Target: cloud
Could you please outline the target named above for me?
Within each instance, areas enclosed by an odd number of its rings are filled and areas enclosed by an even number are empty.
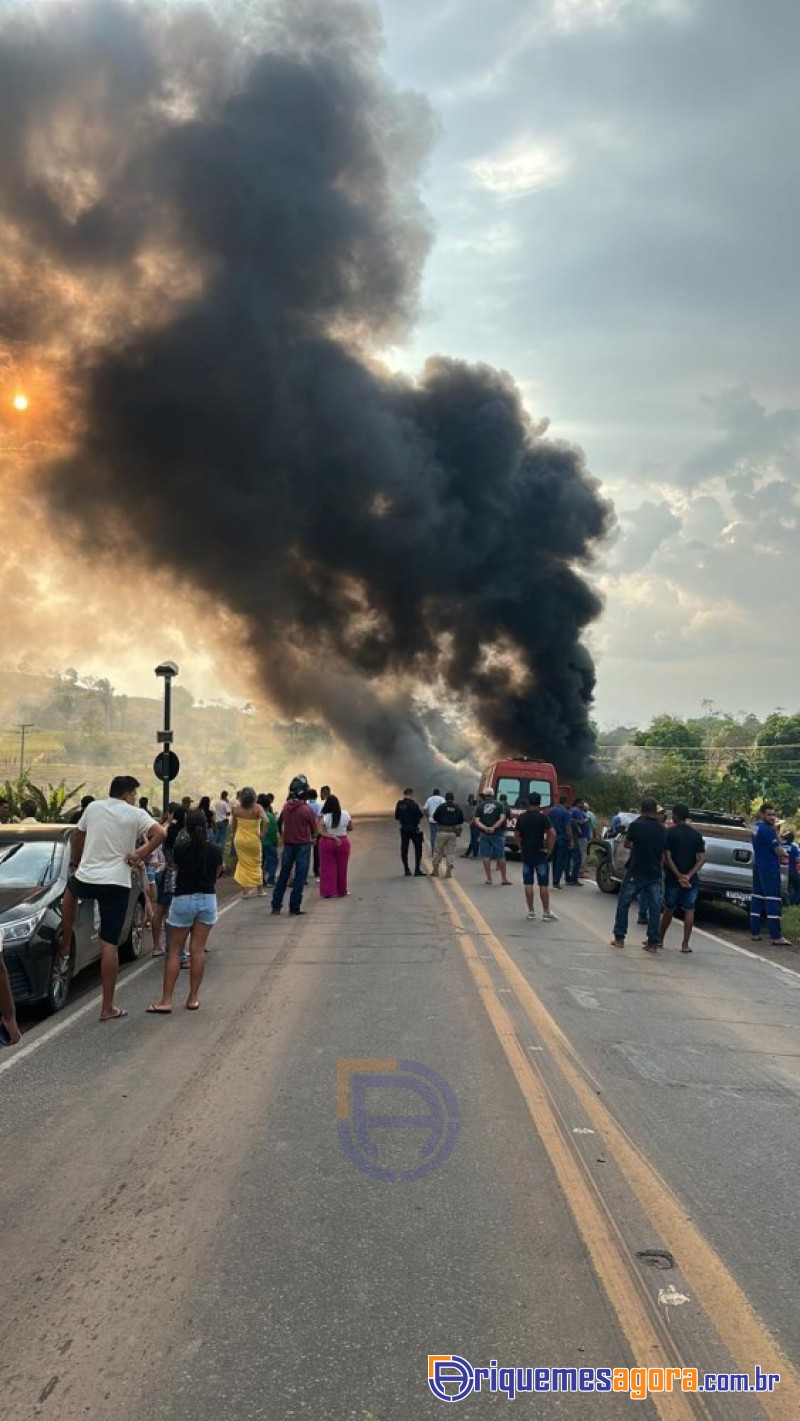
[[[738,386],[705,400],[721,433],[685,462],[680,472],[681,480],[691,484],[720,474],[728,477],[745,465],[777,468],[796,479],[800,474],[800,408],[780,408],[769,413],[746,386]]]
[[[562,180],[569,168],[568,159],[557,147],[533,141],[529,136],[521,136],[498,152],[468,163],[467,168],[477,186],[504,200],[518,199],[542,188],[550,187]]]
[[[666,501],[657,503],[647,500],[620,519],[622,535],[615,549],[614,563],[626,574],[635,572],[646,566],[665,542],[681,530],[683,523]]]

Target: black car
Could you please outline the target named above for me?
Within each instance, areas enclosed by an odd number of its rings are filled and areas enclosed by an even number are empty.
[[[98,911],[93,901],[80,904],[68,957],[61,954],[61,904],[67,881],[70,858],[70,839],[76,826],[61,824],[25,825],[0,825],[0,925],[3,935],[4,956],[16,1005],[43,1002],[51,1013],[59,1011],[66,1003],[74,975],[100,958]],[[139,874],[132,870],[130,899],[120,946],[121,961],[138,959],[142,949],[145,916],[145,898]]]

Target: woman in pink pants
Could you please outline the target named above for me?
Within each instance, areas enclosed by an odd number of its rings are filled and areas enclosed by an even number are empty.
[[[352,816],[342,808],[337,797],[331,794],[324,804],[319,820],[320,880],[320,897],[327,898],[347,896],[348,890],[347,886],[348,868],[351,847],[349,837],[352,827]]]

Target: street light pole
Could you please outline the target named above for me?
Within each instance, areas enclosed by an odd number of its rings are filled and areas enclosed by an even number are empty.
[[[170,752],[174,736],[171,726],[171,696],[172,680],[178,675],[179,669],[176,663],[167,661],[155,668],[155,674],[164,679],[164,704],[163,729],[157,735],[157,741],[161,747],[162,787],[162,814],[167,815],[170,799],[170,788],[171,778],[169,768]]]
[[[20,723],[19,727],[21,734],[20,759],[20,771],[19,778],[22,779],[24,772],[25,749],[26,731],[36,728],[34,723]]]

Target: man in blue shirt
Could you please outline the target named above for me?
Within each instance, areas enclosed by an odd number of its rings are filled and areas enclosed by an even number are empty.
[[[754,942],[761,941],[761,918],[766,917],[770,940],[776,945],[792,945],[782,934],[781,923],[781,909],[782,905],[780,867],[781,863],[786,861],[786,855],[775,828],[776,814],[772,806],[764,804],[760,807],[752,838],[754,855],[753,868],[753,881],[750,912],[751,937]]]
[[[789,862],[788,878],[789,894],[789,901],[792,906],[800,906],[800,849],[796,844],[794,831],[789,831],[783,837],[786,846],[786,852]]]
[[[568,867],[570,854],[572,847],[572,820],[567,804],[567,795],[561,795],[558,803],[549,812],[550,823],[556,834],[556,840],[553,852],[553,885],[555,889],[562,890],[561,879]]]

